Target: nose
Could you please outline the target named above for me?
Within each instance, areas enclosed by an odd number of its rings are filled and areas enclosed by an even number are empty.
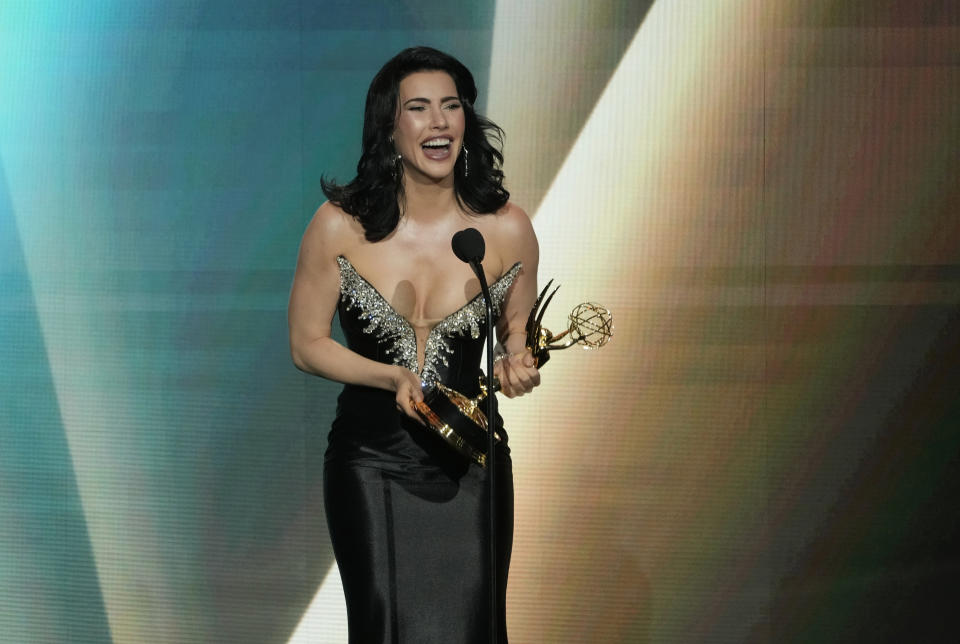
[[[442,107],[442,106],[432,111],[432,127],[435,129],[445,129],[447,126],[447,116]]]

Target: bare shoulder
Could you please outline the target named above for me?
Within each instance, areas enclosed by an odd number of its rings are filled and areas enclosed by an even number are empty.
[[[353,218],[341,208],[328,201],[319,206],[307,228],[307,234],[329,238],[349,234]]]
[[[362,226],[350,215],[341,208],[327,201],[318,208],[307,227],[303,237],[302,248],[325,258],[331,259],[337,255],[347,253],[351,247],[363,238]]]
[[[511,237],[515,238],[519,241],[526,243],[536,243],[536,235],[530,217],[521,207],[509,201],[498,213],[504,232]]]
[[[495,223],[497,244],[500,250],[504,266],[509,266],[518,261],[522,261],[525,265],[536,264],[538,253],[538,246],[535,232],[530,218],[523,209],[512,202],[508,202],[505,206],[495,213],[493,219]]]
[[[527,230],[532,234],[533,230],[530,218],[522,208],[512,202],[508,202],[495,214],[501,226],[512,232],[519,233]]]

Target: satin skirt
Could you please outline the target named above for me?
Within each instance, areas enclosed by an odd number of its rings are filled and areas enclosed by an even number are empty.
[[[489,644],[489,545],[487,471],[469,462],[423,428],[398,415],[390,393],[387,407],[380,407],[380,428],[357,427],[354,414],[338,414],[331,436],[324,472],[324,495],[328,525],[346,599],[350,644]],[[497,453],[497,603],[499,644],[507,644],[505,605],[507,579],[513,536],[513,478],[509,450],[504,446]],[[378,437],[374,444],[356,440],[369,432]],[[363,415],[369,420],[371,407],[365,407]]]

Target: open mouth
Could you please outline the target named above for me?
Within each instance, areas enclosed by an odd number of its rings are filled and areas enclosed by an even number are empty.
[[[452,139],[448,137],[435,137],[424,142],[421,147],[427,157],[434,160],[445,160],[451,155]]]

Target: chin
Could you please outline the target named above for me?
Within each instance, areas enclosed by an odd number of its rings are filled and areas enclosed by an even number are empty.
[[[453,180],[454,166],[455,165],[451,164],[447,167],[426,167],[416,168],[416,173],[428,180],[435,182],[441,182],[447,179]]]

